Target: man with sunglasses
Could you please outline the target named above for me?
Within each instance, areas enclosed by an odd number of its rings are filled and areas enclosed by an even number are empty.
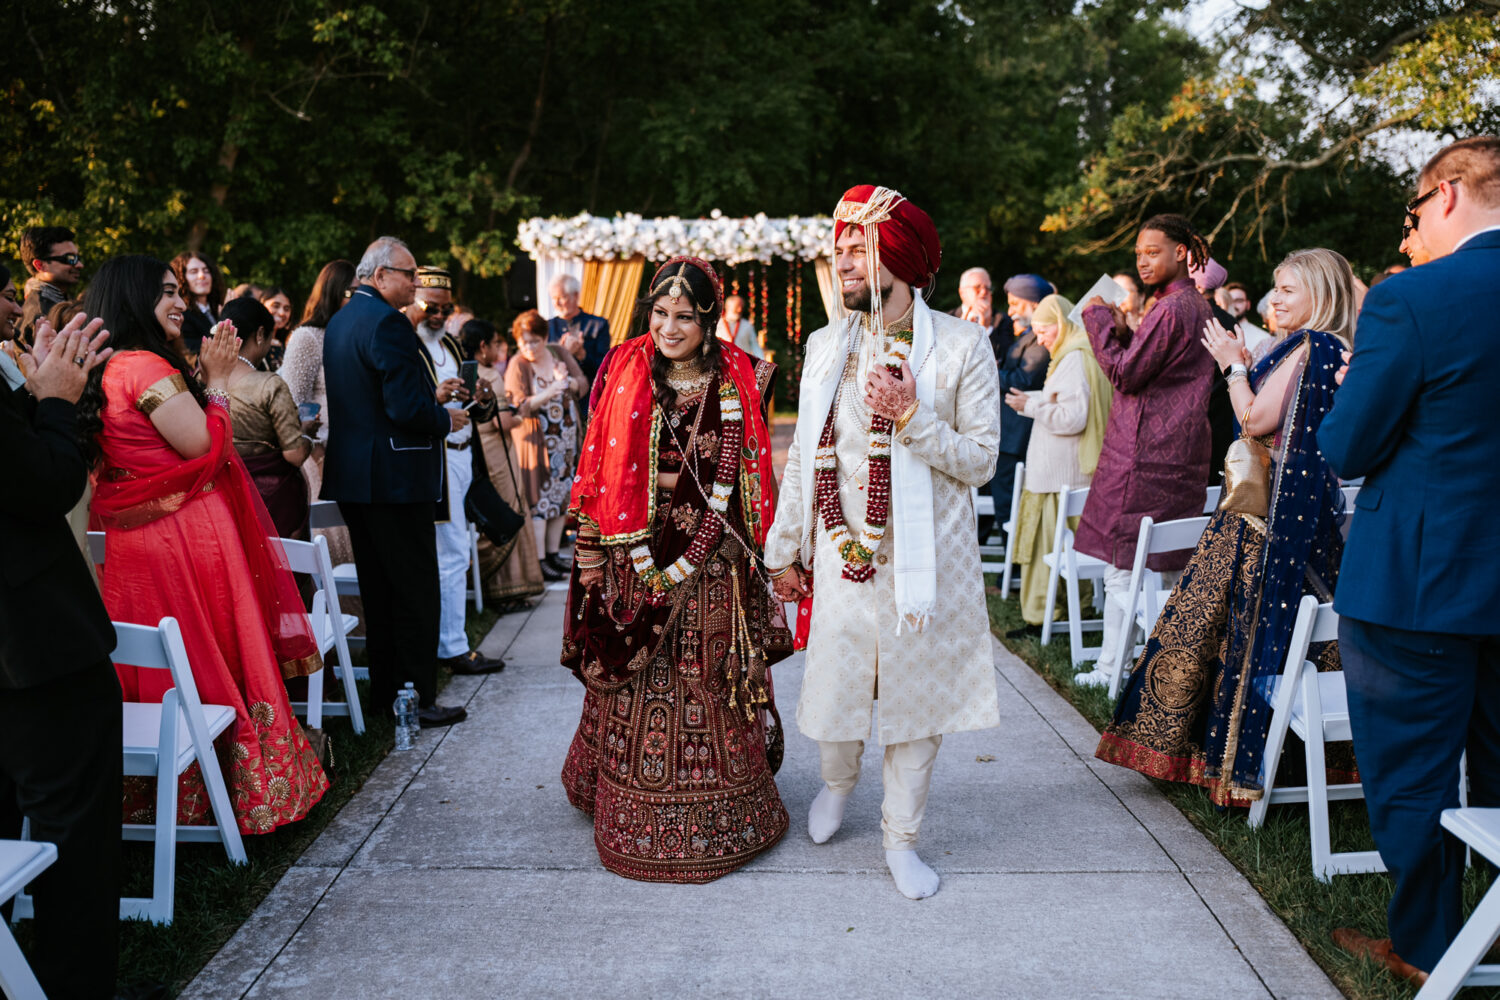
[[[1424,167],[1406,220],[1432,259],[1373,285],[1362,307],[1354,343],[1333,408],[1318,430],[1318,447],[1341,478],[1366,477],[1355,503],[1334,606],[1340,617],[1339,639],[1354,744],[1375,843],[1396,884],[1388,911],[1389,940],[1373,940],[1348,927],[1333,932],[1339,946],[1380,963],[1397,975],[1419,984],[1438,962],[1462,926],[1463,845],[1440,828],[1441,810],[1458,806],[1459,759],[1466,751],[1470,806],[1500,807],[1500,547],[1493,516],[1500,480],[1494,432],[1484,418],[1500,395],[1500,320],[1491,301],[1500,277],[1500,137],[1480,136],[1454,142]]]
[[[36,322],[58,303],[74,297],[83,274],[83,261],[78,251],[74,232],[62,226],[36,226],[23,229],[20,244],[20,259],[26,274],[23,311],[18,328],[18,337],[25,345],[33,342]]]

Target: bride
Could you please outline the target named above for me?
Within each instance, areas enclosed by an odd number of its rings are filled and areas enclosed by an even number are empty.
[[[637,309],[649,330],[608,353],[593,386],[588,427],[570,505],[579,526],[561,661],[585,684],[582,718],[564,765],[563,780],[570,803],[593,817],[597,850],[604,865],[622,876],[649,881],[702,883],[731,872],[780,840],[789,820],[773,779],[783,748],[768,666],[790,653],[790,636],[758,568],[775,503],[766,410],[774,367],[713,336],[724,301],[713,267],[697,258],[677,257],[658,270]]]

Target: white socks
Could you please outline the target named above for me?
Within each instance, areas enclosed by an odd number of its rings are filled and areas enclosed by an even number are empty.
[[[914,850],[886,850],[886,860],[898,890],[909,899],[917,900],[929,897],[938,891],[940,880],[938,875],[920,859]]]
[[[825,784],[810,806],[808,816],[808,834],[815,844],[824,844],[841,828],[845,806],[849,796],[835,792]]]

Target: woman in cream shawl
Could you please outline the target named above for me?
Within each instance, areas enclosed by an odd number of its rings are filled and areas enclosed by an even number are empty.
[[[1067,318],[1074,304],[1059,294],[1045,296],[1032,315],[1032,329],[1051,356],[1043,388],[1033,394],[1012,389],[1004,400],[1015,411],[1035,421],[1025,460],[1024,479],[1014,556],[1021,565],[1021,610],[1029,631],[1034,633],[1043,621],[1049,572],[1042,558],[1051,549],[1061,490],[1088,488],[1096,467],[1113,398],[1113,389],[1098,365],[1084,329]]]

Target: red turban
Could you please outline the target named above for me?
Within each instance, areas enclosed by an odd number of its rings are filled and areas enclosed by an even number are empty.
[[[835,240],[839,238],[848,225],[864,226],[866,219],[877,228],[880,261],[897,278],[916,288],[926,287],[933,279],[940,266],[941,246],[936,228],[928,214],[895,191],[871,185],[856,185],[843,195],[835,212]]]

